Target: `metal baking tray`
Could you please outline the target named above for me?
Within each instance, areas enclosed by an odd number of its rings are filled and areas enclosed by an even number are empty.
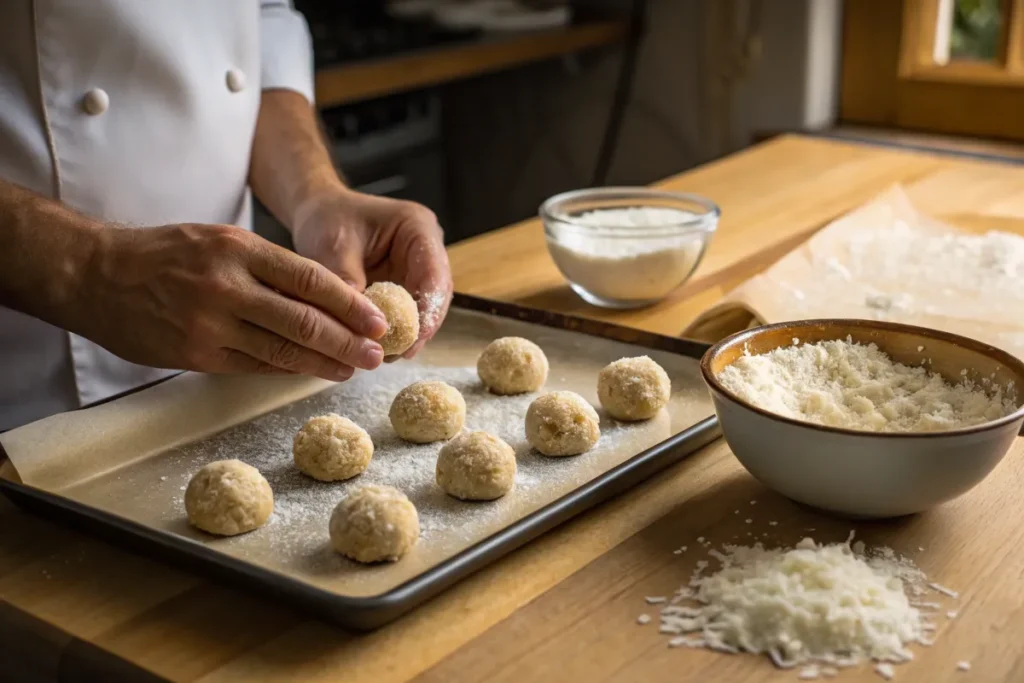
[[[539,340],[553,361],[547,389],[571,388],[597,403],[593,386],[597,368],[617,356],[649,353],[665,366],[674,382],[673,399],[658,430],[637,438],[646,446],[630,452],[633,436],[623,438],[585,467],[612,465],[561,483],[572,488],[547,501],[548,481],[538,484],[531,503],[515,503],[520,481],[507,497],[510,502],[479,529],[480,538],[447,538],[443,525],[419,542],[420,555],[390,565],[363,568],[324,550],[308,568],[273,564],[279,554],[258,535],[262,530],[231,539],[212,539],[190,528],[183,520],[177,486],[203,461],[234,455],[222,452],[234,431],[270,418],[292,425],[321,410],[328,399],[344,404],[345,398],[331,398],[332,389],[272,411],[261,418],[235,424],[221,433],[139,460],[56,492],[19,482],[16,477],[0,477],[0,491],[24,509],[110,540],[129,549],[208,576],[279,598],[327,621],[353,630],[372,630],[394,620],[465,577],[573,517],[670,466],[717,438],[721,434],[696,366],[707,345],[584,319],[456,294],[452,313],[434,342],[424,351],[423,372],[469,373],[469,367],[487,339],[513,333]],[[153,492],[135,502],[157,508],[169,490],[175,492],[173,503],[164,502],[173,518],[165,524],[138,511],[128,499],[146,489],[152,481]],[[300,536],[326,534],[326,521],[317,519],[317,525]],[[522,471],[528,458],[546,460],[541,456],[527,453],[517,446]],[[566,458],[553,467],[583,467]],[[385,391],[367,380],[365,391]],[[625,449],[625,455],[614,455],[612,448]],[[270,479],[278,498],[277,480]]]

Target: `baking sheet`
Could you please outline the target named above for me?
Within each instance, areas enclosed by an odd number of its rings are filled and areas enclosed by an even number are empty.
[[[834,221],[762,273],[741,284],[720,303],[702,314],[682,334],[687,337],[713,342],[746,328],[761,324],[819,318],[880,319],[937,329],[983,341],[1024,358],[1024,259],[1017,250],[1001,249],[996,241],[989,253],[961,253],[960,236],[976,234],[931,218],[915,208],[901,187],[896,186],[863,206]],[[958,264],[980,261],[981,269],[957,273]],[[934,252],[934,262],[917,258],[923,251]],[[1018,224],[1024,233],[1024,220]]]
[[[152,529],[189,539],[216,551],[339,596],[364,597],[386,593],[713,413],[694,358],[478,312],[454,309],[439,334],[415,362],[398,362],[340,385],[305,378],[213,377],[187,373],[160,385],[95,408],[56,416],[2,435],[0,441],[25,484],[55,493],[88,507],[102,510]],[[651,422],[625,426],[602,418],[602,438],[595,450],[575,458],[548,459],[531,452],[525,442],[521,423],[531,397],[496,397],[483,392],[475,376],[474,361],[488,341],[506,335],[526,336],[539,344],[548,355],[552,369],[545,390],[572,389],[597,405],[596,374],[605,364],[620,357],[647,353],[664,366],[673,381],[672,397],[666,410]],[[508,440],[517,452],[519,470],[513,492],[496,502],[468,503],[448,498],[433,484],[433,464],[439,444],[413,447],[396,440],[385,415],[395,392],[422,377],[445,379],[463,391],[468,405],[467,427],[492,429]],[[328,548],[327,521],[331,508],[351,486],[369,482],[398,483],[420,509],[422,539],[401,562],[367,567],[338,556]],[[188,527],[181,499],[190,474],[208,461],[235,456],[260,468],[275,491],[275,514],[263,529],[221,540]],[[373,436],[376,451],[369,471],[349,482],[327,484],[307,479],[294,470],[290,453],[291,435],[308,417],[330,411],[353,415]]]

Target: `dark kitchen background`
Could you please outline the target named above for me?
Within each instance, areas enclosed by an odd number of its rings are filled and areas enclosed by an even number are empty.
[[[368,192],[419,201],[438,213],[450,243],[533,216],[543,199],[559,191],[598,184],[646,184],[748,145],[763,131],[803,129],[827,124],[834,116],[839,0],[720,0],[577,0],[573,1],[453,0],[295,0],[295,5],[307,18],[314,41],[318,106],[338,164],[350,185]],[[284,231],[258,209],[256,230],[276,240],[287,241]]]

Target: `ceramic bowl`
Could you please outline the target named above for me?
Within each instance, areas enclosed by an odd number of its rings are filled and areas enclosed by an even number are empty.
[[[792,500],[840,515],[862,518],[895,517],[919,512],[958,497],[982,481],[1002,459],[1021,430],[1024,416],[1020,393],[1024,390],[1024,363],[1008,353],[978,341],[945,332],[887,322],[863,320],[812,320],[770,325],[741,332],[714,345],[701,360],[702,375],[709,388],[725,439],[740,462],[757,480]],[[737,397],[719,382],[716,375],[744,353],[759,354],[794,344],[849,338],[858,343],[873,343],[899,363],[926,366],[954,384],[967,377],[976,382],[986,378],[1008,390],[1017,389],[1018,410],[1000,419],[968,428],[942,432],[916,433],[884,433],[857,431],[803,422],[768,412]]]

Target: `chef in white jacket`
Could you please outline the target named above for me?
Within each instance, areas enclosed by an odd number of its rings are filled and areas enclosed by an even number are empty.
[[[346,188],[334,170],[318,130],[313,107],[311,44],[305,20],[285,0],[5,0],[0,3],[0,430],[99,400],[184,369],[221,373],[300,373],[345,381],[355,368],[374,369],[383,359],[378,340],[387,327],[379,312],[360,293],[369,281],[401,281],[421,303],[449,299],[452,279],[434,214],[420,205],[360,194]],[[250,232],[251,190],[291,230],[297,254],[275,246]],[[435,332],[444,312],[428,316],[414,354]]]

